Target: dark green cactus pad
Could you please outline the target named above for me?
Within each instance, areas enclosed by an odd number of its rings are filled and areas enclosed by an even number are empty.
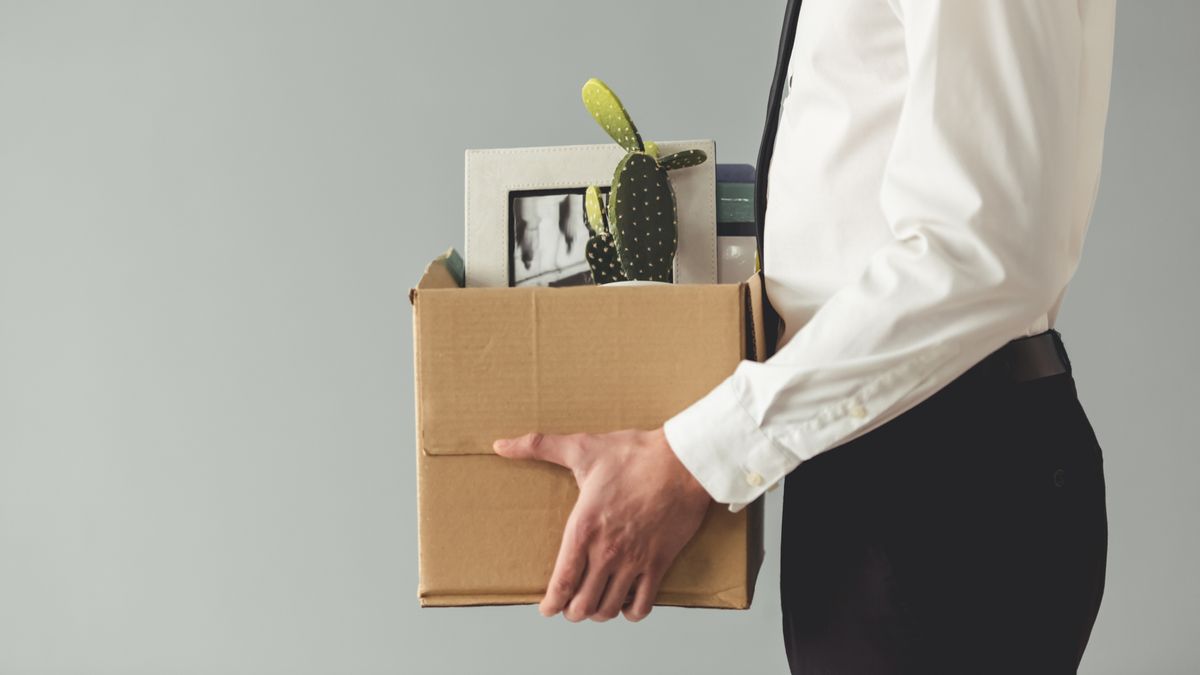
[[[625,279],[618,260],[617,251],[612,235],[609,230],[599,196],[599,189],[591,185],[586,192],[584,213],[585,221],[592,234],[587,243],[585,251],[587,261],[592,272],[593,279],[596,284],[605,284]]]
[[[685,168],[701,164],[707,160],[707,156],[704,151],[696,149],[691,149],[678,152],[667,156],[659,160],[659,164],[668,171]]]
[[[642,140],[631,118],[615,94],[605,83],[595,77],[587,81],[582,89],[582,97],[586,108],[601,126],[621,147],[630,152],[642,152],[644,148]]]
[[[617,251],[612,235],[607,233],[592,236],[587,242],[586,251],[587,260],[592,272],[594,282],[599,285],[626,280],[618,260]]]
[[[618,164],[609,198],[609,219],[623,274],[629,279],[671,282],[674,256],[677,246],[677,218],[674,192],[665,169],[652,157],[644,153],[630,153]]]

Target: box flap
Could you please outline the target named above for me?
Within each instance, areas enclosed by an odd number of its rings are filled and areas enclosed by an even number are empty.
[[[493,440],[538,431],[548,433],[601,432],[630,428],[654,428],[704,395],[733,371],[746,349],[743,321],[747,284],[735,285],[674,285],[624,287],[435,289],[414,294],[416,366],[418,391],[418,436],[421,452],[432,455],[490,454]]]
[[[456,249],[450,248],[445,253],[431,261],[426,267],[421,278],[415,288],[411,289],[409,295],[410,303],[415,303],[415,296],[419,290],[459,288],[463,286],[463,262]]]

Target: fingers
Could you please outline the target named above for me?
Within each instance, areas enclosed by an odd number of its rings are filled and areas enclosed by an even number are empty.
[[[543,616],[552,616],[563,610],[573,597],[586,570],[586,546],[588,541],[580,531],[577,512],[572,512],[565,529],[562,541],[546,594],[538,607]]]
[[[610,620],[621,614],[622,608],[627,602],[631,588],[638,578],[638,571],[632,568],[627,568],[619,571],[612,576],[594,614],[590,617],[593,621],[602,622]]]
[[[578,450],[582,440],[582,434],[565,436],[536,433],[531,433],[516,438],[495,440],[493,450],[501,456],[512,459],[527,459],[547,461],[571,469],[579,455]]]
[[[662,579],[663,573],[656,571],[649,571],[638,578],[636,584],[634,598],[623,610],[624,617],[629,621],[636,622],[645,618],[651,611],[658,593],[658,589]]]
[[[579,622],[589,617],[594,613],[607,586],[610,578],[610,572],[608,568],[599,566],[592,567],[589,562],[589,567],[580,586],[578,591],[568,604],[563,613],[564,617],[573,622]]]

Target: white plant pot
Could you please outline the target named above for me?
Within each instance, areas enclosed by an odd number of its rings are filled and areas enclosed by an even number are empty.
[[[663,285],[674,285],[669,282],[665,282],[646,280],[624,280],[601,285],[602,287],[625,286],[640,286]]]

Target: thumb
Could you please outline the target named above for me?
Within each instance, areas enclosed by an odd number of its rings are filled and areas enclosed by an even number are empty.
[[[554,463],[567,468],[572,468],[574,460],[578,455],[579,442],[576,437],[535,433],[509,439],[500,439],[494,442],[493,449],[498,455],[511,459],[539,460]]]

